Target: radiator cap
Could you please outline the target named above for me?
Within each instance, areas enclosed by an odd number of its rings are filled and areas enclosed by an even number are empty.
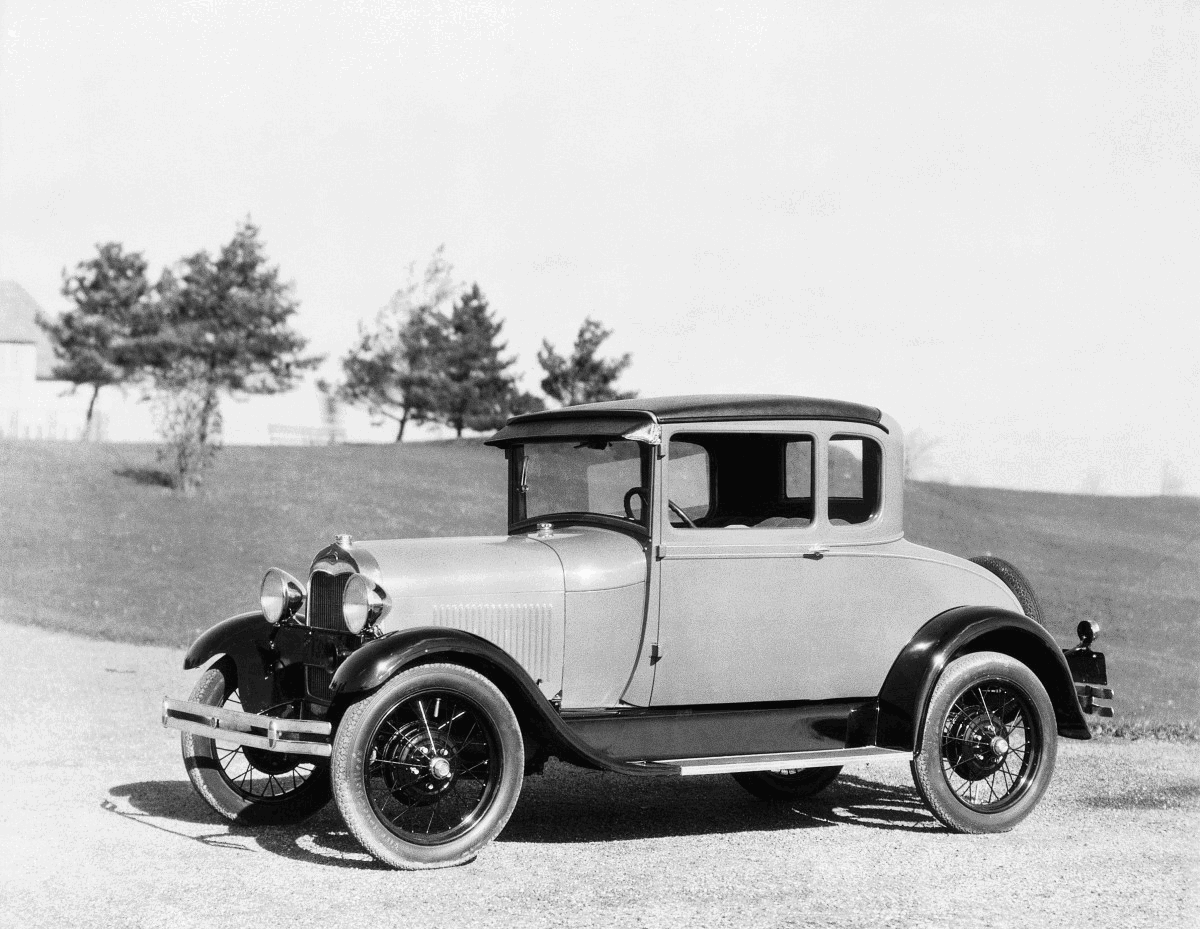
[[[353,540],[350,534],[338,533],[340,534],[335,535],[334,544],[347,550],[352,544]]]

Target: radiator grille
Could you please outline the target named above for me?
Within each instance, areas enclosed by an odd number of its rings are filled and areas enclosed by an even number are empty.
[[[318,570],[310,576],[308,623],[311,628],[344,632],[348,631],[343,620],[342,602],[344,589],[351,575],[347,574],[332,575]]]

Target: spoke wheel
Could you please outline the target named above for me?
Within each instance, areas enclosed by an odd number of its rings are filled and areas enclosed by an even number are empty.
[[[963,692],[952,705],[943,729],[941,745],[943,776],[961,803],[973,810],[990,813],[1006,809],[1016,803],[1031,783],[1039,736],[1032,731],[1033,712],[1027,695],[1007,681],[992,679],[983,682]]]
[[[285,754],[216,740],[212,740],[222,778],[230,788],[248,800],[268,803],[281,800],[294,792],[317,773],[317,759],[310,756]],[[298,718],[302,701],[281,704],[264,710],[263,715],[284,718]],[[227,708],[240,711],[242,707],[236,687],[222,705]]]
[[[1026,666],[1003,654],[983,652],[960,658],[949,665],[935,689],[926,719],[920,750],[912,762],[916,785],[935,816],[951,829],[962,832],[995,832],[1009,830],[1032,811],[1047,787],[1053,770],[1056,751],[1055,716],[1044,686]]]
[[[731,775],[737,783],[754,796],[767,801],[783,801],[807,798],[816,795],[830,785],[843,769],[838,766],[777,771],[744,772]]]
[[[347,708],[335,738],[333,773],[336,801],[349,828],[372,855],[393,867],[409,869],[449,866],[469,860],[505,826],[519,795],[524,765],[523,742],[514,712],[494,684],[475,672],[453,664],[423,665],[396,676],[372,696]]]
[[[195,789],[217,813],[235,822],[247,824],[286,824],[301,821],[321,809],[330,799],[327,762],[319,758],[266,751],[184,732],[181,742],[185,766]],[[229,659],[221,659],[202,676],[191,696],[192,701],[242,710],[236,683],[236,669]],[[264,715],[297,719],[303,703],[295,700],[264,710]]]
[[[366,775],[367,796],[378,819],[403,840],[429,845],[447,842],[471,829],[495,794],[497,784],[490,772],[500,765],[499,739],[489,718],[460,694],[428,689],[398,704],[380,721],[370,739],[370,752]]]

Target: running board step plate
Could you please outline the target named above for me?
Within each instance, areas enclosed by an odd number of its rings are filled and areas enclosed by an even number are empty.
[[[913,757],[911,752],[871,747],[816,751],[645,761],[632,762],[646,769],[684,775],[704,775],[756,771],[774,771],[821,767],[844,766],[852,764],[889,761],[893,762],[910,761]]]

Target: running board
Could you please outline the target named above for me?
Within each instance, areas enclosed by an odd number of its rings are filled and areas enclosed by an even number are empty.
[[[821,767],[845,766],[858,763],[896,761],[910,761],[913,753],[870,746],[866,747],[817,751],[647,761],[631,762],[645,769],[683,775],[702,775],[756,771],[774,771]]]

